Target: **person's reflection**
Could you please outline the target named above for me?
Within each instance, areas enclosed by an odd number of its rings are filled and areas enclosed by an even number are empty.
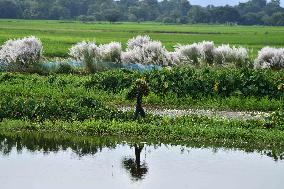
[[[143,149],[144,146],[134,144],[135,152],[135,159],[131,158],[124,158],[123,161],[123,165],[126,170],[130,172],[132,180],[136,181],[144,179],[145,175],[147,174],[148,170],[147,164],[144,162],[141,163],[141,153]]]

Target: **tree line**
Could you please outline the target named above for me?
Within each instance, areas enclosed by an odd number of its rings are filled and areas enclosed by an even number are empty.
[[[61,20],[75,19],[83,21],[107,21],[111,22],[124,21],[140,22],[147,21],[154,21],[168,23],[178,23],[182,24],[193,23],[209,23],[213,24],[217,23],[222,24],[263,25],[275,25],[277,26],[284,25],[284,9],[280,5],[280,0],[272,0],[268,2],[267,0],[250,0],[245,3],[240,3],[235,6],[216,6],[210,5],[206,7],[195,5],[191,5],[189,0],[164,0],[160,1],[156,0],[73,0],[0,0],[0,18],[42,19]]]

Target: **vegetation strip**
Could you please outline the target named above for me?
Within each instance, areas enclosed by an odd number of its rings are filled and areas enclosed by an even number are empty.
[[[92,119],[90,120],[67,122],[69,121],[59,121],[61,120],[51,121],[47,120],[42,122],[36,122],[25,120],[14,120],[4,119],[0,124],[1,131],[35,131],[44,132],[42,131],[55,132],[70,133],[82,135],[112,136],[125,137],[132,137],[143,140],[168,141],[166,140],[179,141],[183,141],[198,140],[203,141],[228,140],[238,142],[244,142],[269,146],[278,146],[284,145],[284,124],[271,125],[271,129],[264,121],[255,120],[245,121],[230,120],[210,119],[205,117],[191,116],[172,119],[167,118],[159,119],[154,119],[150,121],[125,121]]]
[[[74,44],[83,40],[94,40],[99,44],[109,43],[113,41],[118,41],[122,43],[124,48],[128,39],[141,34],[149,34],[154,40],[158,40],[162,42],[168,50],[173,50],[173,46],[177,44],[188,44],[197,42],[201,42],[205,40],[209,41],[214,41],[216,45],[225,44],[229,44],[239,46],[243,46],[253,50],[252,53],[254,58],[259,50],[265,45],[275,47],[281,47],[284,45],[283,41],[284,41],[283,27],[244,26],[207,25],[165,25],[157,23],[122,23],[118,24],[100,23],[93,23],[67,22],[62,23],[61,21],[27,20],[0,20],[1,29],[0,34],[0,44],[3,44],[6,40],[33,35],[41,39],[45,48],[44,51],[46,57],[68,57],[68,49]],[[197,34],[187,35],[183,35],[175,32],[192,32]],[[173,33],[169,39],[169,34],[165,33],[154,33],[161,30]],[[56,28],[51,33],[49,30],[50,28]],[[205,33],[219,33],[217,34],[203,34]],[[13,27],[17,29],[7,28],[6,27]],[[41,30],[36,30],[41,27]]]
[[[9,154],[13,150],[13,146],[17,146],[17,150],[20,151],[25,148],[32,151],[39,150],[47,151],[47,152],[51,151],[55,152],[59,150],[71,148],[75,152],[81,156],[88,154],[93,154],[106,147],[111,149],[116,147],[119,144],[124,144],[126,143],[131,146],[145,145],[145,140],[134,138],[136,137],[116,137],[104,136],[104,137],[89,135],[72,134],[60,133],[28,131],[14,132],[4,132],[0,132],[0,142],[3,148],[0,148],[0,153]],[[158,148],[162,143],[168,146],[175,145],[179,145],[181,149],[188,148],[211,149],[215,151],[220,148],[224,150],[241,150],[247,153],[255,153],[255,152],[272,157],[276,161],[284,159],[284,146],[269,146],[262,144],[257,144],[242,142],[236,142],[228,140],[220,140],[210,141],[206,140],[202,141],[198,140],[182,141],[173,141],[167,140],[160,141],[147,139],[146,145],[152,145]]]

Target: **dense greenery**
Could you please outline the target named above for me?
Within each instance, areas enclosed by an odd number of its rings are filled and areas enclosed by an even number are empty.
[[[278,150],[283,149],[284,142],[283,126],[269,129],[265,127],[264,123],[261,121],[241,121],[210,119],[203,117],[190,116],[174,119],[163,118],[147,123],[143,123],[135,121],[127,121],[123,122],[119,121],[97,120],[86,120],[82,122],[75,122],[57,121],[53,122],[49,121],[45,121],[41,123],[37,123],[29,121],[17,120],[3,120],[0,124],[0,132],[15,132],[19,131],[38,132],[56,132],[58,135],[63,134],[67,134],[105,136],[113,136],[131,139],[135,139],[135,141],[149,141],[178,144],[188,144],[192,143],[205,145],[203,144],[217,144],[220,146],[242,147],[247,146],[252,149],[274,149]],[[280,154],[284,152],[281,150]]]
[[[79,19],[83,21],[108,21],[112,22],[121,21],[135,21],[139,22],[144,21],[156,21],[168,23],[180,23],[184,24],[189,23],[235,23],[252,25],[253,24],[278,25],[284,25],[284,10],[280,5],[280,0],[272,0],[270,3],[265,0],[251,0],[246,3],[241,3],[236,6],[224,6],[216,7],[212,6],[204,7],[193,5],[191,5],[189,0],[165,0],[161,1],[155,0],[122,0],[118,1],[110,0],[86,0],[82,1],[72,0],[67,1],[63,0],[50,0],[46,1],[38,0],[33,1],[29,0],[0,0],[0,18],[14,18],[37,19]]]
[[[0,91],[2,95],[0,102],[2,118],[21,118],[21,116],[40,119],[58,119],[56,118],[81,120],[93,117],[103,118],[104,115],[107,119],[118,118],[123,118],[125,115],[112,115],[116,112],[104,106],[124,105],[125,106],[134,104],[134,102],[126,100],[127,94],[135,80],[144,76],[150,85],[150,95],[143,100],[147,106],[153,106],[177,108],[205,108],[243,110],[256,110],[267,111],[283,109],[283,71],[276,72],[272,71],[263,72],[246,69],[241,70],[220,68],[220,70],[211,68],[198,69],[190,68],[176,68],[172,70],[164,69],[160,71],[141,73],[134,71],[120,70],[120,69],[97,73],[93,75],[67,75],[53,74],[45,76],[34,75],[25,75],[14,73],[0,73]]]
[[[1,74],[0,78],[1,92],[2,95],[0,101],[0,121],[5,118],[22,119],[26,118],[27,119],[42,121],[47,119],[51,120],[55,120],[59,119],[72,121],[75,120],[83,120],[92,118],[97,119],[97,118],[104,119],[124,119],[128,116],[114,109],[105,107],[101,102],[91,97],[89,97],[86,91],[80,94],[80,92],[75,93],[72,88],[68,89],[67,88],[72,86],[72,80],[61,79],[57,80],[56,76],[51,76],[37,81],[38,77],[34,76],[13,75],[7,74]],[[24,82],[28,80],[30,82]],[[69,90],[69,92],[65,91]]]
[[[152,71],[141,74],[137,72],[125,70],[117,70],[104,72],[95,74],[89,82],[88,80],[85,84],[87,88],[94,87],[98,89],[108,90],[115,93],[129,88],[133,82],[140,77],[145,77],[153,93],[160,96],[174,95],[178,97],[186,97],[190,96],[194,98],[216,96],[226,97],[233,96],[247,97],[252,96],[261,98],[264,97],[280,99],[284,97],[284,72],[262,71],[247,68],[241,69],[219,68],[204,68],[200,69],[192,68],[174,68],[172,69],[165,69]]]
[[[0,131],[37,131],[42,132],[47,131],[61,133],[68,133],[86,135],[129,137],[138,140],[156,141],[183,143],[194,142],[209,142],[232,145],[237,144],[241,146],[248,143],[252,146],[261,146],[265,149],[280,148],[284,145],[284,132],[283,111],[278,111],[265,120],[230,120],[193,116],[175,118],[161,117],[149,115],[144,119],[134,120],[131,114],[118,111],[110,105],[128,102],[124,99],[129,87],[135,77],[141,77],[143,73],[121,70],[115,70],[91,75],[50,75],[42,76],[34,74],[26,75],[14,73],[0,73],[0,91],[2,95],[0,102]],[[222,69],[196,70],[188,68],[184,69],[164,70],[144,73],[146,78],[149,82],[153,91],[145,101],[149,102],[154,99],[160,106],[164,106],[168,98],[173,105],[180,105],[176,102],[181,101],[184,105],[184,99],[190,99],[194,102],[199,102],[202,108],[211,105],[203,102],[215,101],[220,102],[233,98],[237,99],[240,106],[244,108],[246,103],[251,103],[251,99],[255,98],[255,104],[250,104],[252,109],[273,110],[283,107],[282,94],[275,91],[276,80],[269,79],[268,75],[273,79],[283,78],[283,72],[275,72],[271,71],[263,72],[243,70],[239,71]],[[224,79],[224,84],[227,79],[224,75],[229,75],[235,73],[230,79],[236,79],[240,77],[247,82],[254,82],[254,78],[260,78],[263,83],[262,87],[269,87],[264,90],[255,91],[249,88],[243,96],[232,96],[222,90],[220,94],[206,94],[196,84],[191,86],[192,90],[184,89],[193,97],[181,92],[181,98],[174,97],[177,88],[182,87],[181,83],[168,84],[170,91],[161,90],[158,86],[166,86],[165,84],[159,85],[159,79],[164,78],[163,82],[173,83],[180,74],[185,76],[186,82],[192,82],[190,78],[194,76],[197,80],[208,84],[215,79]],[[113,87],[111,80],[117,81]],[[241,76],[246,74],[250,77]],[[192,93],[193,88],[197,91]],[[266,100],[268,105],[263,104]],[[267,94],[270,98],[264,97]],[[200,94],[201,99],[197,98]]]

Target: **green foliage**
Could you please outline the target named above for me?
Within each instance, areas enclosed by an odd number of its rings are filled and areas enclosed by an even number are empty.
[[[63,64],[60,64],[56,71],[56,73],[63,74],[72,74],[76,73],[76,70],[70,65],[65,63],[61,63]]]
[[[267,124],[269,124],[270,127],[279,129],[280,130],[284,131],[284,110],[282,109],[280,110],[278,110],[271,114],[271,116],[266,120],[268,121]]]
[[[90,80],[85,83],[85,87],[88,89],[94,88],[99,89],[105,90],[109,90],[115,93],[116,93],[122,90],[129,88],[139,76],[140,74],[138,73],[123,69],[119,69],[117,70],[111,70],[106,72],[102,72],[94,74]]]
[[[68,121],[51,121],[47,120],[41,123],[36,123],[31,121],[11,120],[6,119],[0,122],[0,130],[3,131],[15,132],[20,131],[36,131],[40,132],[49,131],[60,133],[64,133],[84,135],[109,136],[114,136],[126,138],[135,138],[135,140],[149,141],[170,142],[176,143],[197,142],[200,144],[213,142],[224,145],[229,144],[233,145],[233,146],[245,144],[251,145],[252,148],[262,147],[266,149],[276,147],[283,147],[284,136],[282,130],[275,129],[266,129],[263,125],[263,121],[250,121],[228,120],[210,119],[205,117],[191,116],[176,118],[161,118],[146,122],[132,121],[125,121],[123,122],[115,120],[100,120],[96,119],[70,122]]]
[[[35,102],[41,111],[50,110],[54,111],[66,118],[69,115],[74,117],[74,119],[82,119],[90,116],[89,111],[100,117],[101,115],[96,113],[96,108],[88,107],[84,106],[80,103],[82,99],[92,99],[102,105],[104,110],[105,105],[110,107],[119,106],[132,106],[134,101],[129,101],[125,98],[132,85],[137,78],[141,78],[144,74],[131,71],[123,70],[114,70],[103,72],[92,75],[74,75],[70,74],[44,75],[40,76],[35,74],[0,73],[0,92],[3,98],[0,99],[7,111],[13,116],[18,115],[14,110],[19,110],[22,116],[24,113],[30,117],[39,117],[36,119],[45,119],[42,112],[38,116],[31,112],[35,109]],[[165,70],[159,71],[168,73],[172,76],[172,72],[177,74],[170,81],[168,77],[156,75],[155,78],[156,83],[151,84],[155,79],[150,80],[146,78],[151,92],[148,96],[143,98],[143,103],[145,107],[153,107],[185,109],[192,108],[230,110],[245,110],[274,111],[278,109],[284,108],[284,98],[276,96],[274,97],[244,96],[239,90],[228,96],[224,96],[215,92],[210,95],[200,96],[205,93],[198,84],[203,82],[199,81],[189,85],[181,85],[186,82],[182,80],[183,74],[193,75],[194,71],[190,69],[192,72],[180,71],[176,71]],[[268,71],[265,75],[272,77],[275,82],[283,83],[283,72],[278,72]],[[189,86],[196,89],[196,91],[185,96],[183,92]],[[19,106],[20,102],[25,102],[24,107],[31,103],[33,106],[27,111]],[[212,75],[207,75],[207,80],[212,81],[215,85],[215,80]],[[213,91],[213,86],[207,81],[209,89],[205,88],[207,92]],[[56,113],[49,112],[47,117],[57,116],[58,117]],[[0,110],[4,114],[2,117],[9,116],[5,110]],[[108,111],[108,107],[105,114],[108,118]],[[223,70],[224,74],[229,72]],[[145,76],[151,73],[144,73]],[[11,110],[6,109],[11,106]],[[190,94],[196,94],[192,97]],[[66,102],[66,110],[64,108],[65,104]],[[163,83],[159,80],[163,79]],[[222,72],[222,69],[217,72]],[[223,91],[222,94],[227,94]]]
[[[79,2],[75,0],[69,0],[67,4],[65,0],[51,0],[47,1],[37,0],[23,0],[19,1],[11,0],[0,0],[0,18],[5,18],[48,19],[50,20],[57,19],[63,20],[68,19],[78,19],[84,21],[93,21],[93,20],[114,22],[119,21],[161,21],[163,17],[167,17],[163,21],[167,23],[179,23],[186,24],[189,20],[193,23],[235,23],[261,25],[283,25],[283,9],[280,5],[280,1],[279,0],[268,2],[265,0],[251,0],[245,3],[241,3],[236,6],[230,6],[226,5],[222,6],[213,6],[203,7],[196,5],[190,5],[189,0],[159,1],[154,0],[146,1],[131,0],[123,1],[107,0],[103,1],[85,0]]]
[[[138,79],[134,82],[129,91],[127,94],[126,99],[131,100],[136,99],[141,97],[142,98],[144,96],[148,96],[150,92],[148,84],[145,79],[146,78],[142,78]]]
[[[283,78],[284,76],[284,72],[264,71],[254,70],[246,68],[242,69],[234,69],[204,68],[200,69],[190,68],[174,68],[170,70],[168,69],[157,70],[141,74],[129,71],[114,70],[96,74],[90,81],[87,81],[85,85],[89,87],[93,86],[98,89],[109,90],[114,92],[118,92],[129,88],[134,80],[142,76],[146,78],[150,88],[153,93],[163,97],[172,94],[178,97],[186,97],[190,96],[194,98],[213,96],[229,97],[230,96],[238,96],[247,97],[252,96],[261,98],[265,97],[274,98],[284,97],[283,88],[280,88],[284,82]]]
[[[105,106],[93,96],[90,96],[88,92],[81,86],[79,76],[76,83],[70,78],[77,78],[71,75],[67,76],[61,76],[51,75],[47,77],[35,75],[25,75],[5,73],[0,75],[0,89],[2,96],[0,100],[0,120],[7,118],[23,119],[24,118],[41,121],[48,119],[54,120],[59,119],[67,120],[71,121],[76,120],[83,120],[92,118],[109,119],[122,119],[131,118],[125,113],[120,112],[115,109]],[[75,86],[77,90],[73,90]]]
[[[83,120],[93,118],[113,119],[118,118],[116,119],[127,117],[122,113],[117,111],[117,110],[104,107],[101,103],[91,98],[74,98],[70,99],[66,98],[60,99],[49,97],[39,97],[41,98],[31,97],[13,96],[3,95],[0,101],[0,120],[6,118],[21,119],[25,118],[33,120],[37,120],[41,121],[46,119],[55,120],[60,119],[72,121],[77,120]]]

